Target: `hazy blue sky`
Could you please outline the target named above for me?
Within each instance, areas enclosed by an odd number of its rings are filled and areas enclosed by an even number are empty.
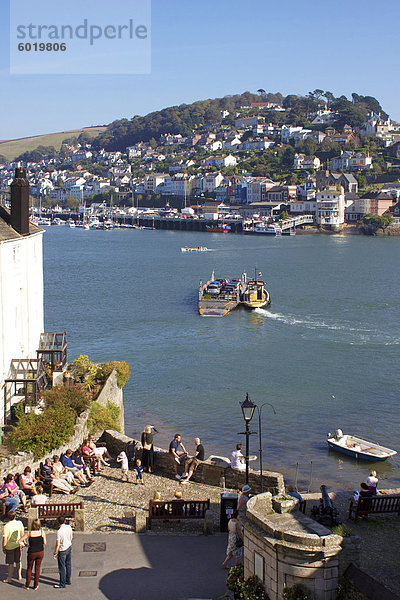
[[[186,0],[152,0],[152,66],[150,75],[9,75],[9,9],[7,0],[0,0],[0,87],[1,109],[0,140],[108,123],[114,119],[147,113],[167,106],[263,88],[268,91],[301,94],[319,88],[332,91],[335,95],[357,93],[375,95],[393,118],[400,120],[399,93],[400,89],[398,40],[400,21],[400,3],[396,0],[382,0],[378,4],[370,0],[302,0],[248,0],[202,0],[196,3]],[[111,4],[109,0],[96,0],[96,15]],[[88,7],[92,0],[82,0],[82,16],[93,16]],[[124,15],[117,15],[123,21]]]

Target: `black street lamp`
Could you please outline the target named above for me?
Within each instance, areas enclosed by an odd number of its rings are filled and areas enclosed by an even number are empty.
[[[244,433],[246,437],[245,466],[246,464],[246,484],[248,484],[249,472],[249,437],[253,432],[249,432],[249,424],[253,416],[256,406],[249,398],[248,392],[246,394],[246,399],[241,403],[240,403],[246,429]]]

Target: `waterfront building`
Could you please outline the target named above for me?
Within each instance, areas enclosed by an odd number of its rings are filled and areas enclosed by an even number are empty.
[[[44,329],[43,280],[42,239],[43,230],[29,222],[29,187],[25,169],[17,168],[15,172],[15,178],[11,185],[11,213],[0,204],[0,398],[4,398],[5,379],[9,377],[12,359],[35,358],[39,345],[40,336]],[[0,427],[4,422],[4,411],[0,409]]]
[[[352,222],[361,220],[366,214],[376,215],[381,216],[391,208],[393,204],[393,199],[391,195],[381,191],[371,192],[360,198],[356,196],[349,206],[346,206],[345,211],[345,217],[346,221]]]
[[[342,186],[329,186],[317,192],[316,197],[316,219],[317,225],[328,226],[331,228],[337,228],[344,224],[345,198],[344,190]]]

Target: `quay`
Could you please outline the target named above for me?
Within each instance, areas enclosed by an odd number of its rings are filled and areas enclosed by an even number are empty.
[[[145,214],[137,216],[131,216],[115,215],[112,220],[120,226],[125,225],[140,228],[158,230],[171,230],[201,232],[206,232],[208,226],[213,226],[224,223],[230,227],[229,233],[235,233],[240,234],[253,232],[243,227],[243,221],[234,219],[221,219],[218,221],[206,219],[196,219],[180,217],[175,218],[158,216],[151,216]],[[280,221],[276,223],[282,231],[283,236],[295,231],[296,227],[303,227],[309,225],[313,225],[314,219],[312,215],[303,215]],[[77,214],[72,215],[68,213],[53,213],[51,219],[56,216],[66,222],[70,219],[76,222],[80,220]],[[101,223],[107,220],[105,216],[99,215],[98,218]]]

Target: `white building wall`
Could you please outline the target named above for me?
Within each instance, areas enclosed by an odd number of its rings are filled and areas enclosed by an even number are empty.
[[[44,330],[43,273],[42,248],[42,232],[12,240],[0,242],[0,394],[2,399],[4,394],[4,380],[8,377],[11,360],[18,358],[35,358],[41,334]],[[0,410],[0,426],[4,420],[4,416]]]

